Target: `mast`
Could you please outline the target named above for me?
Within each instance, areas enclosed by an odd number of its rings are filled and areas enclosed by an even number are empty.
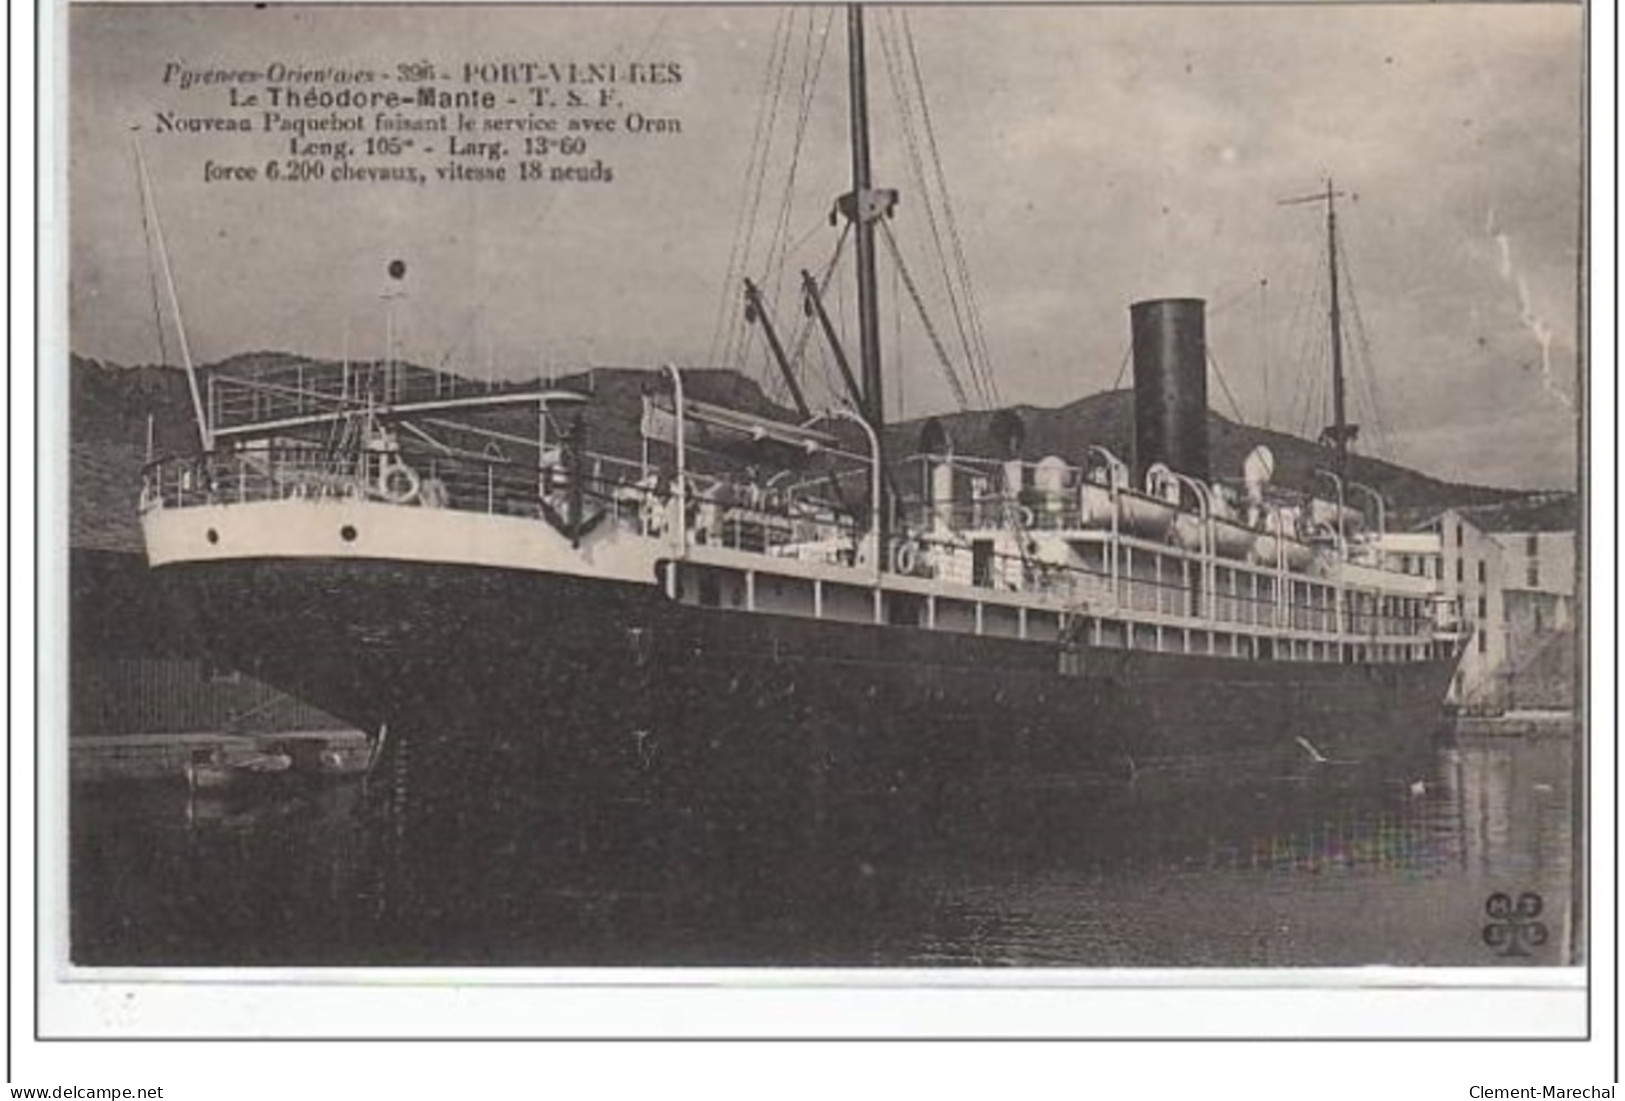
[[[1335,451],[1335,472],[1346,485],[1349,474],[1349,445],[1358,435],[1358,426],[1347,423],[1339,283],[1335,199],[1347,193],[1334,191],[1332,180],[1328,177],[1324,192],[1281,201],[1284,206],[1323,201],[1326,205],[1326,225],[1329,272],[1329,323],[1331,346],[1333,385],[1333,424],[1322,429],[1321,441],[1330,443]]]
[[[853,3],[848,10],[849,57],[853,200],[848,216],[856,225],[856,252],[860,337],[860,364],[867,418],[878,432],[883,426],[884,411],[881,379],[874,219],[876,215],[871,209],[871,165],[867,107],[865,41],[862,6]]]
[[[132,140],[142,192],[143,211],[150,210],[159,259],[170,303],[202,450],[207,453],[213,450],[214,443],[213,434],[205,408],[194,363],[191,356],[176,289],[163,236],[156,200],[153,194],[146,164],[139,142]]]
[[[837,208],[855,227],[860,350],[863,407],[861,411],[879,439],[883,440],[884,416],[875,238],[875,222],[882,217],[889,217],[897,200],[897,191],[872,188],[868,119],[863,14],[861,4],[848,5],[850,101],[850,126],[852,146],[852,191],[838,200]],[[882,521],[879,527],[882,549],[887,540],[886,509],[882,499],[871,502]],[[884,466],[883,449],[875,457]]]
[[[1335,198],[1332,182],[1328,177],[1325,193],[1329,266],[1330,294],[1329,316],[1333,375],[1334,422],[1329,431],[1336,453],[1337,473],[1346,485],[1348,477],[1348,446],[1352,433],[1346,419],[1345,389],[1338,269]]]

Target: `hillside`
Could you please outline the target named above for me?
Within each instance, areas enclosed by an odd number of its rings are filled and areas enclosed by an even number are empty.
[[[1014,407],[1025,431],[1020,457],[1031,462],[1052,454],[1077,462],[1088,444],[1102,445],[1128,461],[1133,449],[1133,391],[1122,389],[1091,395],[1058,408]],[[1239,478],[1244,458],[1256,445],[1268,445],[1276,459],[1275,483],[1286,488],[1327,494],[1329,484],[1314,473],[1332,465],[1327,449],[1297,436],[1238,423],[1210,411],[1207,417],[1212,478]],[[1393,463],[1358,455],[1351,457],[1351,478],[1382,493],[1392,517],[1420,518],[1448,507],[1495,504],[1528,496],[1526,491],[1447,482]],[[962,452],[992,454],[996,450],[989,442],[995,413],[975,412],[936,417]],[[923,422],[915,421],[892,429],[900,444],[912,451]]]
[[[70,363],[70,545],[80,549],[140,551],[136,509],[150,416],[154,451],[159,454],[185,452],[197,445],[186,380],[179,368],[149,366],[123,367],[73,356]],[[1132,391],[1114,390],[1089,396],[1057,408],[1013,407],[1025,430],[1020,456],[1031,461],[1053,454],[1077,462],[1089,444],[1101,444],[1127,459],[1132,440]],[[606,367],[557,380],[559,385],[593,394],[584,414],[593,450],[632,456],[639,454],[641,394],[665,387],[659,372],[650,369]],[[1362,456],[1353,459],[1353,478],[1380,491],[1389,503],[1391,525],[1399,527],[1450,506],[1500,506],[1529,497],[1522,491],[1446,482],[1398,465]],[[1237,423],[1210,411],[1208,427],[1214,477],[1237,477],[1244,457],[1255,445],[1267,444],[1276,456],[1276,483],[1305,491],[1316,484],[1314,471],[1328,464],[1327,452],[1309,440]],[[794,415],[770,402],[754,380],[730,370],[693,369],[683,372],[688,396],[792,420]],[[988,442],[993,413],[973,412],[936,417],[963,454],[994,453]],[[892,426],[886,436],[893,456],[914,453],[926,420],[922,419]],[[297,357],[261,351],[225,360],[217,369],[297,362]],[[533,413],[516,411],[514,417],[533,417]]]

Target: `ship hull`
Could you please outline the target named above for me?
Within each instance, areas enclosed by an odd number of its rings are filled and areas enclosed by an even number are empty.
[[[1430,754],[1454,660],[1371,665],[1263,661],[1085,647],[1068,651],[1053,643],[705,608],[667,601],[654,585],[511,569],[386,560],[266,559],[173,563],[156,571],[215,656],[368,730],[387,729],[386,748],[409,758],[420,802],[442,787],[463,793],[476,775],[492,798],[551,791],[701,801],[744,801],[791,808],[844,796],[987,799],[1190,765],[1265,771],[1314,764],[1399,766]]]

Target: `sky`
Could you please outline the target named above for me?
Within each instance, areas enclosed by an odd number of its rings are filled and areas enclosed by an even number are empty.
[[[849,187],[844,16],[830,9],[449,7],[229,8],[114,6],[75,7],[69,26],[69,335],[74,352],[122,363],[153,362],[176,345],[167,304],[154,315],[154,265],[130,139],[140,139],[193,357],[200,364],[256,349],[376,358],[391,344],[405,357],[510,379],[595,365],[734,365],[741,252],[788,340],[802,322],[794,272],[827,265],[839,234],[826,220],[833,198]],[[1177,295],[1206,298],[1215,408],[1253,423],[1315,435],[1327,394],[1323,207],[1280,203],[1335,183],[1347,276],[1352,418],[1362,424],[1360,450],[1447,478],[1510,486],[1572,488],[1576,481],[1581,9],[1576,4],[908,8],[907,20],[998,393],[1005,402],[1055,405],[1122,383],[1132,301]],[[171,63],[190,69],[336,65],[385,71],[421,59],[458,74],[465,63],[639,61],[681,69],[681,83],[617,88],[625,113],[680,120],[681,133],[594,136],[584,161],[604,160],[614,182],[389,185],[336,182],[204,182],[204,162],[258,166],[284,153],[285,134],[158,133],[158,115],[228,116],[222,87],[183,90],[162,78]],[[887,72],[885,43],[903,49],[905,22],[895,9],[868,9],[875,183],[903,192],[891,226],[945,345],[960,346]],[[896,274],[882,267],[882,338],[892,416],[952,410],[957,404]],[[761,122],[780,36],[785,89],[770,131]],[[845,274],[830,289],[831,307],[854,348]],[[801,90],[820,55],[802,142],[795,142]],[[772,133],[759,195],[749,170],[762,132]],[[765,380],[771,371],[755,338],[742,365]],[[789,260],[769,269],[766,254],[781,222]]]

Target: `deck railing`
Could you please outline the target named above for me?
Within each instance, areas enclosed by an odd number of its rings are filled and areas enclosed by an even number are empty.
[[[670,478],[613,456],[586,453],[580,463],[579,487],[564,467],[447,454],[364,452],[338,452],[312,447],[270,447],[195,458],[173,458],[150,463],[144,474],[143,509],[176,508],[284,500],[375,500],[398,505],[530,518],[575,532],[607,523],[643,536],[671,536],[676,526],[676,498]],[[995,591],[1039,595],[1068,608],[1208,621],[1215,626],[1272,629],[1358,637],[1427,637],[1435,628],[1431,616],[1378,615],[1349,606],[1339,608],[1323,583],[1321,596],[1292,601],[1279,598],[1271,576],[1260,591],[1249,591],[1238,569],[1211,592],[1206,592],[1201,568],[1159,577],[1077,563],[1057,564],[1033,555],[973,546],[955,532],[939,530],[940,514],[926,509],[906,509],[885,557],[893,572]],[[858,565],[868,553],[868,521],[840,513],[826,501],[763,490],[723,478],[691,476],[686,531],[692,543],[828,565]],[[1010,525],[1013,503],[986,501],[962,511],[963,519],[997,531]]]
[[[448,373],[388,362],[334,363],[296,362],[272,366],[261,365],[249,373],[213,373],[206,378],[206,400],[211,426],[221,429],[311,415],[458,398],[470,398],[495,392],[497,388]]]

